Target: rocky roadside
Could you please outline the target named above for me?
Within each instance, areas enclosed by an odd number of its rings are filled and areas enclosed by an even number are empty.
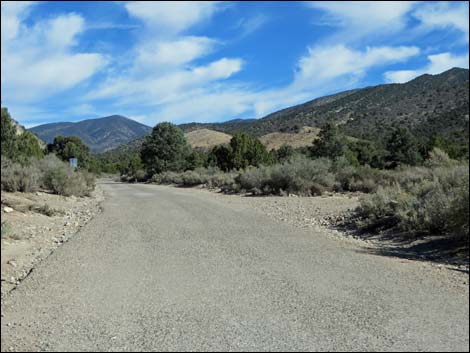
[[[15,193],[1,192],[1,211],[2,225],[1,248],[1,295],[2,299],[20,283],[34,268],[38,263],[48,257],[52,252],[70,239],[82,227],[100,211],[100,204],[103,199],[103,192],[98,186],[90,197],[66,197],[43,192],[29,193]]]

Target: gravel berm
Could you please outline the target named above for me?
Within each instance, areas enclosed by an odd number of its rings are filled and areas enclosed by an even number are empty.
[[[352,244],[277,222],[251,209],[232,206],[219,197],[170,187],[107,182],[100,184],[106,194],[102,212],[44,261],[5,299],[2,311],[2,351],[409,351],[469,351],[469,287],[454,285],[411,263],[365,253]]]

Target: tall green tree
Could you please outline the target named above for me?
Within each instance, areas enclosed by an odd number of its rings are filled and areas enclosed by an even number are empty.
[[[17,137],[17,148],[19,156],[24,159],[25,158],[33,157],[39,159],[44,156],[44,152],[39,144],[38,139],[34,134],[28,131],[24,131],[22,134]]]
[[[401,164],[415,165],[423,161],[419,151],[419,147],[418,143],[409,130],[404,127],[396,127],[391,133],[387,140],[386,147],[388,154],[386,159],[389,167],[393,168]]]
[[[209,155],[208,162],[209,165],[215,164],[218,168],[224,171],[229,171],[233,168],[232,157],[232,150],[230,145],[218,145],[214,146]]]
[[[88,169],[91,159],[91,158],[88,146],[83,143],[79,136],[56,136],[52,144],[48,144],[48,151],[55,154],[63,160],[68,162],[70,158],[78,158],[78,167]]]
[[[290,159],[295,155],[296,155],[296,152],[292,146],[283,144],[278,150],[272,151],[276,160],[280,162],[282,162],[286,161]]]
[[[335,159],[345,154],[347,148],[347,144],[344,136],[340,134],[336,126],[332,123],[328,123],[323,126],[320,132],[317,139],[313,143],[311,150],[312,157],[324,157],[332,159]]]
[[[142,146],[140,154],[142,161],[146,168],[149,175],[166,171],[182,171],[186,169],[188,156],[191,152],[191,148],[187,142],[181,129],[168,122],[163,122],[154,127],[151,134],[147,136]]]
[[[17,128],[7,109],[2,107],[1,110],[1,154],[11,159],[22,163],[27,161],[30,157],[37,158],[43,158],[44,152],[37,137],[32,133],[28,131],[17,132]]]
[[[231,152],[232,150],[231,156],[232,168],[237,169],[243,169],[249,166],[258,166],[262,164],[266,164],[270,162],[270,157],[264,145],[259,140],[244,133],[237,133],[232,138],[230,142]]]
[[[140,157],[138,154],[134,154],[125,160],[122,161],[119,167],[120,174],[123,175],[134,175],[138,172],[136,171],[143,169],[143,165]]]
[[[196,150],[192,150],[188,155],[186,159],[186,165],[185,169],[189,170],[193,170],[197,168],[202,167],[207,164],[207,154],[201,151]]]
[[[16,127],[15,126],[7,109],[3,107],[1,109],[1,154],[9,158],[13,158],[17,151]]]

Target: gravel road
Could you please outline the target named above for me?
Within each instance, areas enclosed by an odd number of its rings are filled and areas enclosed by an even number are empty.
[[[162,186],[112,183],[101,184],[105,192],[104,211],[43,262],[5,299],[2,311],[2,351],[189,351],[316,351],[320,350],[389,351],[467,351],[469,342],[469,286],[453,285],[419,266],[393,259],[364,253],[353,244],[277,222],[252,209],[230,204],[210,194]]]

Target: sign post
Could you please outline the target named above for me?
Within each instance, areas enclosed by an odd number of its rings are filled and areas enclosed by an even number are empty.
[[[69,161],[70,168],[71,167],[74,169],[76,169],[78,165],[78,159],[76,158],[70,158]]]

